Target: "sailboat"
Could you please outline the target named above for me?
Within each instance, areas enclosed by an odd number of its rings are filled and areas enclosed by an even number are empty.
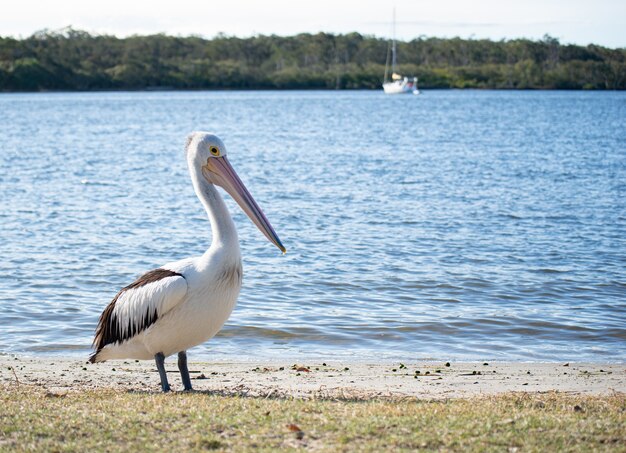
[[[395,9],[394,7],[393,16],[393,37],[391,45],[388,50],[383,85],[384,94],[420,94],[418,87],[418,78],[414,77],[410,78],[399,74],[396,72],[397,60],[396,37],[396,28]],[[389,68],[389,54],[391,51],[391,81],[388,80]]]

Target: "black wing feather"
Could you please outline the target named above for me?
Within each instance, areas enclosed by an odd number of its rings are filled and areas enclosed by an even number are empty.
[[[152,313],[146,312],[140,324],[136,325],[129,320],[128,329],[120,329],[120,322],[114,312],[115,305],[119,298],[124,292],[170,277],[184,277],[179,273],[165,269],[159,268],[145,273],[134,282],[119,291],[101,314],[98,325],[96,329],[93,345],[96,350],[90,357],[89,360],[93,364],[97,359],[98,353],[107,345],[125,341],[146,329],[157,321],[158,317],[156,309]]]

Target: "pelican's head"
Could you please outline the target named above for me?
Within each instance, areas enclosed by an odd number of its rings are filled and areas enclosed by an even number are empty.
[[[188,137],[186,149],[189,166],[199,167],[207,182],[221,187],[227,191],[264,235],[285,254],[286,250],[270,223],[228,161],[226,147],[220,138],[213,134],[206,132],[194,132]]]

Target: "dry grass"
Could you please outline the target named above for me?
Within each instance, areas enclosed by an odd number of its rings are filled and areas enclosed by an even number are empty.
[[[273,451],[299,448],[326,451],[412,451],[416,450],[475,451],[626,451],[626,398],[622,393],[603,397],[556,394],[511,394],[495,397],[459,399],[443,401],[393,400],[349,401],[341,400],[269,399],[201,393],[134,393],[122,391],[76,391],[63,394],[50,393],[36,387],[7,385],[0,388],[0,451],[116,451],[127,450],[191,451],[200,450]]]

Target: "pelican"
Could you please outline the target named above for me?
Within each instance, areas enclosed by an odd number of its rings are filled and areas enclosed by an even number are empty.
[[[237,232],[234,223],[216,186],[222,187],[237,203],[264,235],[285,254],[286,250],[270,223],[228,161],[225,144],[215,135],[207,132],[194,132],[188,137],[185,149],[188,167],[195,192],[208,214],[212,232],[212,242],[206,252],[201,256],[169,263],[146,273],[118,292],[100,316],[93,344],[95,350],[89,360],[93,363],[114,359],[154,359],[160,376],[162,390],[167,393],[170,389],[164,365],[165,357],[178,353],[178,366],[185,391],[193,390],[187,365],[187,349],[205,342],[218,333],[234,309],[242,283],[242,264]]]

